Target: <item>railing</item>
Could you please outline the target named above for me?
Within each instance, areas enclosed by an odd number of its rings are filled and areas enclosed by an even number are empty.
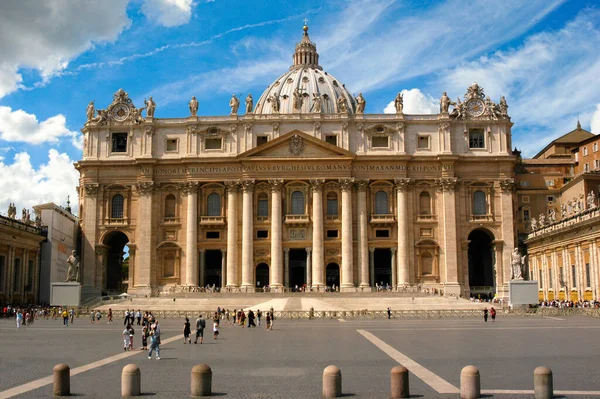
[[[13,219],[4,216],[0,216],[0,224],[2,225],[11,227],[20,230],[35,234],[42,235],[42,229],[32,225]]]
[[[179,224],[180,222],[180,218],[176,217],[165,217],[163,221],[166,224]]]
[[[493,221],[493,215],[489,214],[483,215],[477,215],[471,214],[470,219],[471,222],[491,221]]]
[[[127,218],[109,218],[106,220],[106,224],[111,225],[123,225],[127,224],[128,221]]]
[[[258,221],[266,221],[268,220],[268,216],[257,216],[256,219]]]
[[[308,224],[309,222],[309,216],[307,215],[299,215],[289,214],[285,216],[285,224]]]
[[[223,216],[201,216],[200,219],[200,224],[203,225],[224,225],[225,223],[225,217]]]
[[[429,214],[421,214],[417,215],[417,222],[429,222],[436,221],[437,219],[437,215]]]
[[[370,223],[373,224],[385,224],[394,223],[395,219],[393,214],[372,214],[371,217]]]

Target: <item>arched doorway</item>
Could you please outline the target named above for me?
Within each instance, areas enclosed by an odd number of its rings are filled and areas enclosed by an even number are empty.
[[[116,292],[122,293],[124,289],[122,282],[128,279],[129,266],[127,261],[123,261],[128,258],[128,251],[125,250],[126,245],[129,241],[127,235],[119,231],[115,231],[106,235],[103,243],[107,248],[106,258],[104,264],[103,282],[102,287],[107,293]]]
[[[340,285],[340,269],[338,264],[336,263],[329,263],[326,267],[326,285],[329,287],[339,287]]]
[[[269,285],[269,266],[265,263],[261,263],[256,266],[255,271],[255,284],[256,288],[262,288],[267,285]]]
[[[487,298],[490,294],[493,295],[495,291],[494,260],[492,250],[492,244],[494,237],[489,231],[481,229],[476,229],[471,232],[468,237],[469,242],[468,253],[469,282],[470,294],[476,297]]]

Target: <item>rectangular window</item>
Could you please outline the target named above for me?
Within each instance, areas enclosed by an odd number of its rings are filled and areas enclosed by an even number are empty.
[[[338,230],[327,230],[327,238],[338,238]]]
[[[590,264],[588,263],[587,262],[585,266],[586,268],[586,287],[590,287],[591,285],[590,267]]]
[[[337,145],[337,135],[326,135],[325,137],[325,141],[330,144],[338,146]]]
[[[269,204],[268,199],[259,199],[258,202],[257,216],[260,217],[268,217],[269,213]]]
[[[587,147],[583,147],[583,156],[588,156],[588,151]]]
[[[387,136],[374,136],[371,138],[372,148],[388,148],[389,146],[389,137]]]
[[[525,221],[529,221],[530,219],[530,210],[528,209],[524,209],[523,212],[523,220]]]
[[[257,136],[256,139],[256,145],[259,146],[267,143],[268,141],[268,136],[264,135],[262,136]]]
[[[257,230],[256,235],[257,239],[267,239],[268,237],[268,230]]]
[[[377,238],[389,238],[390,232],[389,230],[385,229],[377,229],[375,232],[376,239]]]
[[[543,289],[543,274],[542,270],[539,270],[539,288],[542,289]]]
[[[547,187],[554,187],[555,184],[554,180],[546,180],[545,182]]]
[[[565,286],[564,275],[564,271],[562,265],[559,269],[559,276],[560,282],[559,280],[560,287],[564,287]]]
[[[20,288],[21,276],[21,259],[19,258],[15,258],[14,262],[13,281],[13,292],[19,292],[21,287]]]
[[[584,165],[584,172],[589,172],[589,165],[590,164],[586,163]]]
[[[219,239],[220,237],[220,232],[218,231],[207,231],[206,234],[206,238],[209,239]]]
[[[575,152],[575,162],[578,162],[579,160],[579,152]]]
[[[220,138],[209,138],[205,139],[205,149],[208,150],[221,150],[222,148],[222,139]]]
[[[595,161],[594,159],[594,169],[596,169],[600,168],[600,160],[596,159]]]
[[[166,151],[169,152],[176,152],[178,149],[178,140],[176,139],[167,139],[166,142]]]
[[[548,269],[548,274],[549,278],[548,283],[549,289],[553,289],[553,284],[552,269]]]
[[[528,196],[522,196],[522,202],[525,203],[529,203],[530,201],[530,197]]]
[[[112,152],[115,153],[122,153],[127,152],[127,133],[113,133],[112,136]]]
[[[327,199],[327,216],[338,216],[338,203],[337,198],[335,199]]]
[[[5,291],[5,287],[6,279],[5,281],[6,267],[6,259],[4,256],[0,256],[0,292],[7,292]]]
[[[429,149],[430,147],[429,140],[429,136],[427,135],[420,135],[419,137],[418,135],[417,148],[421,150]]]
[[[474,149],[481,149],[485,148],[484,134],[484,130],[479,128],[477,129],[469,129],[469,148]]]
[[[576,265],[572,265],[572,287],[576,288],[577,286]]]
[[[547,196],[546,201],[549,203],[553,203],[555,201],[555,197],[553,196]]]
[[[598,152],[598,143],[594,143],[593,146],[593,152]]]

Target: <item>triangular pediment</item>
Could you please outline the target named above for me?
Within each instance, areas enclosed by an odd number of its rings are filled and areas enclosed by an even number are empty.
[[[268,158],[275,159],[285,158],[298,159],[329,159],[333,158],[340,159],[352,159],[355,155],[351,152],[334,145],[328,143],[298,130],[294,130],[279,137],[265,144],[247,151],[237,157],[242,160],[263,160]]]

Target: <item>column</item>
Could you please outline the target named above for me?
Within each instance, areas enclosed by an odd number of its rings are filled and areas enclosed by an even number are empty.
[[[283,248],[284,254],[284,261],[285,269],[284,273],[285,277],[285,287],[289,287],[290,274],[289,269],[289,248]]]
[[[283,184],[283,179],[271,179],[269,181],[271,188],[271,212],[270,216],[271,220],[271,255],[270,280],[269,284],[274,291],[282,291],[283,282],[284,282],[283,276],[282,247],[282,206],[281,191]]]
[[[341,291],[354,291],[353,264],[353,245],[352,222],[352,193],[353,179],[340,179],[340,185],[342,193],[342,260]]]
[[[374,256],[375,248],[370,248],[368,249],[369,253],[369,261],[370,277],[371,287],[373,287],[374,288],[376,283],[375,279],[374,262]]]
[[[227,279],[226,280],[227,274],[227,265],[226,261],[227,257],[227,253],[226,249],[221,249],[222,256],[221,263],[221,288],[225,287]]]
[[[138,217],[138,224],[136,237],[137,245],[137,254],[136,258],[137,262],[136,269],[138,271],[136,292],[151,294],[155,278],[154,264],[152,255],[154,251],[153,238],[154,233],[153,224],[154,214],[152,205],[152,195],[154,187],[154,182],[144,182],[136,184],[136,189],[139,197],[138,202],[139,206]],[[106,253],[102,258],[103,265],[102,269],[106,270]],[[104,276],[99,279],[104,286],[106,280]]]
[[[242,208],[243,212],[242,219],[242,286],[246,291],[250,290],[254,290],[253,277],[253,202],[253,197],[254,181],[250,180],[242,181],[242,190],[243,194],[242,201]]]
[[[237,288],[239,284],[237,266],[237,235],[238,223],[237,200],[238,182],[229,181],[225,183],[227,187],[227,281],[226,287],[231,288]]]
[[[197,183],[190,183],[182,183],[182,193],[187,196],[186,233],[186,258],[185,262],[186,268],[186,277],[185,281],[187,286],[198,286],[198,245],[197,228],[198,224],[197,205]]]
[[[306,284],[310,292],[310,288],[312,285],[312,255],[311,257],[312,248],[310,247],[306,247],[305,249],[307,254],[306,265]]]
[[[496,284],[496,289],[500,298],[508,298],[508,283],[511,277],[511,255],[514,249],[515,237],[514,215],[513,208],[514,179],[506,179],[499,182],[501,194],[501,212],[502,224],[501,228],[502,234],[502,238],[505,244],[502,253],[502,257],[503,261],[497,264],[498,269],[497,272],[498,278]]]
[[[392,275],[392,280],[391,284],[393,288],[397,287],[397,279],[396,268],[397,270],[396,261],[396,248],[391,247],[393,248],[390,248],[391,255]]]
[[[357,181],[357,202],[358,224],[358,249],[359,271],[359,284],[362,290],[370,286],[369,271],[368,233],[367,193],[368,181]],[[392,281],[396,280],[395,275]],[[394,266],[392,270],[396,270]]]
[[[590,253],[591,251],[590,262],[591,260],[590,269],[591,273],[593,298],[594,300],[598,300],[598,261],[597,244],[595,239],[591,241],[591,245]]]
[[[324,251],[323,228],[323,202],[322,187],[324,183],[324,180],[318,179],[311,179],[310,181],[312,193],[312,220],[313,224],[312,233],[312,259],[311,282],[318,292],[319,291],[324,290],[325,284],[324,278],[325,274],[324,263]]]
[[[199,279],[199,285],[200,287],[204,287],[206,285],[205,280],[205,249],[199,249],[200,274]]]
[[[444,240],[443,242],[445,267],[445,277],[444,281],[445,289],[445,295],[449,294],[460,295],[460,287],[458,281],[458,252],[456,202],[455,190],[458,182],[457,178],[450,177],[435,180],[438,186],[438,190],[442,196],[442,205]]]
[[[397,282],[398,286],[410,285],[410,279],[409,260],[407,244],[408,244],[408,229],[407,198],[407,191],[411,180],[407,178],[396,179],[397,204],[397,229],[398,237],[397,241],[398,245],[397,250]]]

